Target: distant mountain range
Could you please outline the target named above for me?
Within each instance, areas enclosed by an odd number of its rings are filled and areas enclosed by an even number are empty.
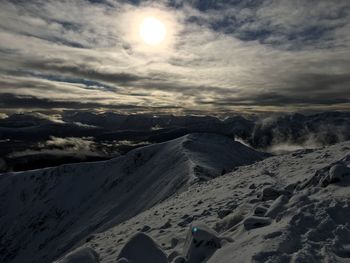
[[[237,138],[256,149],[273,152],[277,149],[288,150],[289,145],[293,148],[311,148],[333,144],[350,139],[350,112],[328,112],[309,115],[303,115],[298,113],[245,118],[241,116],[235,116],[223,119],[209,116],[137,115],[124,115],[108,112],[99,114],[91,112],[73,112],[67,111],[54,115],[47,115],[39,113],[14,114],[0,120],[0,172],[36,169],[66,163],[89,161],[105,160],[122,155],[135,148],[153,143],[158,143],[177,138],[195,132],[215,133],[233,138]]]

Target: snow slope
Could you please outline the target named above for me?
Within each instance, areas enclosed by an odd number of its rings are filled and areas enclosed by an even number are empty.
[[[288,154],[272,157],[248,166],[241,167],[230,173],[206,182],[193,184],[186,190],[104,232],[94,234],[77,246],[79,251],[86,246],[99,253],[99,262],[127,262],[138,263],[151,262],[155,263],[164,262],[212,263],[245,262],[350,262],[350,141],[328,147],[312,150],[301,150]],[[143,261],[136,259],[129,261],[133,254],[151,256],[143,247],[150,247],[150,251],[158,251],[158,245],[169,258],[165,261],[161,259]],[[76,261],[61,261],[73,263]],[[130,253],[122,252],[126,250]]]
[[[57,167],[25,172],[2,174],[0,178],[0,262],[39,262],[43,263],[50,262],[70,249],[78,242],[88,237],[91,233],[105,230],[133,217],[139,213],[148,209],[172,195],[186,190],[188,186],[200,180],[205,180],[216,177],[233,169],[238,166],[250,164],[256,161],[264,159],[268,155],[256,151],[226,137],[212,134],[191,134],[174,140],[136,149],[123,156],[108,161],[65,165]],[[92,258],[93,254],[83,255]]]

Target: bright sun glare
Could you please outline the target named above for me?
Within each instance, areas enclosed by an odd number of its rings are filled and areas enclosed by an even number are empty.
[[[165,39],[166,35],[166,29],[163,23],[159,20],[153,17],[148,17],[144,19],[140,25],[139,29],[139,33],[142,39],[146,44],[150,45],[155,46],[161,43]]]

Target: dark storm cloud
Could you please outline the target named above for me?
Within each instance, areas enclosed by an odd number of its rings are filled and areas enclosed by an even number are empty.
[[[39,98],[31,96],[23,96],[6,93],[0,93],[0,108],[6,108],[4,109],[15,108],[23,108],[34,109],[38,108],[49,109],[55,108],[82,109],[88,109],[90,108],[95,109],[107,107],[113,109],[137,109],[138,107],[134,105],[115,105],[89,102],[69,101],[62,101],[52,100],[44,98]]]
[[[252,0],[245,1],[241,0],[223,1],[197,0],[199,1],[192,1],[192,5],[209,15],[199,16],[189,16],[187,22],[196,23],[203,25],[207,25],[214,30],[227,34],[232,35],[244,41],[258,41],[263,44],[269,44],[281,48],[297,49],[304,48],[325,48],[334,46],[338,44],[336,40],[335,33],[338,29],[344,27],[348,24],[349,20],[350,3],[346,0],[329,1],[327,0],[314,0],[308,1],[300,0],[296,1],[282,0],[278,1],[272,0]]]
[[[45,72],[53,72],[57,74],[67,74],[71,76],[79,76],[86,79],[103,81],[112,83],[117,84],[124,84],[148,79],[150,78],[126,72],[100,72],[93,68],[88,67],[88,65],[80,64],[69,64],[68,65],[66,61],[56,60],[53,61],[36,61],[26,62],[25,66],[29,68],[39,70]]]
[[[345,98],[350,98],[350,89],[346,88],[350,86],[350,74],[328,74],[330,73],[321,74],[317,73],[313,74],[300,73],[294,81],[294,85],[290,85],[292,86],[288,90],[292,96],[293,95],[299,94],[303,96],[307,95],[305,91],[310,92],[315,95],[328,96],[328,99],[333,93],[333,96],[337,96]]]
[[[306,106],[311,105],[327,105],[342,104],[346,104],[350,103],[350,99],[339,96],[338,98],[329,98],[328,96],[320,97],[301,97],[286,96],[274,93],[266,93],[264,94],[246,97],[241,97],[237,98],[231,97],[219,99],[214,102],[209,102],[205,101],[197,100],[197,103],[202,104],[214,104],[218,106],[271,106],[280,106],[282,107],[290,105],[302,105]]]
[[[241,106],[245,105],[246,106],[252,105],[257,106],[274,106],[303,105],[307,106],[312,105],[333,105],[342,104],[347,105],[347,108],[350,109],[350,84],[350,74],[306,74],[301,73],[285,82],[289,86],[281,91],[278,90],[270,92],[256,92],[255,94],[241,95],[237,97],[231,97],[226,91],[226,96],[220,97],[214,101],[204,101],[199,98],[197,99],[197,103],[202,104],[213,104],[219,106],[233,106],[237,105]]]
[[[124,110],[132,112],[152,111],[152,109],[156,110],[172,110],[179,108],[175,106],[156,106],[152,107],[140,106],[128,104],[119,104],[103,103],[103,100],[101,103],[87,102],[72,101],[62,100],[63,101],[56,100],[52,100],[44,98],[39,98],[32,96],[25,95],[27,96],[16,95],[9,93],[0,93],[0,109],[38,109],[51,110],[56,108],[61,109],[75,109],[79,110],[84,109],[99,110],[97,109],[112,110]]]

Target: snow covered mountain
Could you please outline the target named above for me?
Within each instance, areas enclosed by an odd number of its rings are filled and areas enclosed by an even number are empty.
[[[148,209],[175,194],[179,194],[194,183],[214,178],[232,170],[236,167],[251,164],[269,156],[264,153],[258,152],[228,138],[213,134],[200,134],[196,133],[184,136],[174,140],[136,149],[123,156],[108,161],[74,164],[25,172],[2,174],[0,180],[0,262],[50,262],[83,240],[88,239],[91,233],[98,232],[109,229]]]
[[[79,244],[68,254],[59,261],[63,263],[96,262],[142,263],[146,262],[161,263],[173,262],[177,263],[280,262],[350,262],[350,140],[328,147],[311,150],[301,150],[288,154],[271,157],[251,165],[240,167],[234,171],[206,182],[195,183],[179,194],[175,195],[130,219],[103,232],[93,234]]]

